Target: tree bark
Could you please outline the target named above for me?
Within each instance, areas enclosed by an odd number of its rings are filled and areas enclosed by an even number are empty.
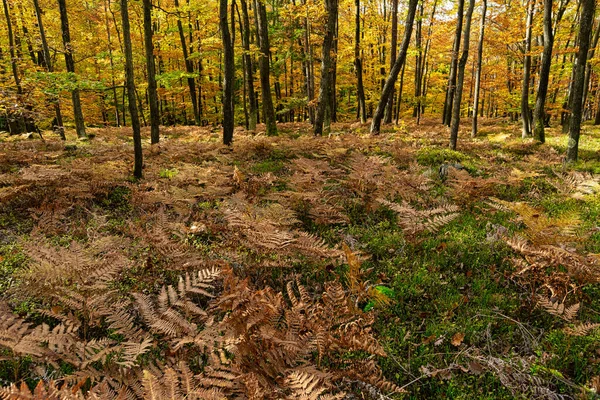
[[[573,84],[572,101],[572,111],[569,130],[569,138],[567,152],[567,162],[575,162],[578,158],[578,147],[580,135],[583,104],[583,96],[585,80],[585,71],[590,43],[590,37],[595,10],[595,0],[582,0],[582,4],[579,35],[580,43],[576,63],[574,67],[575,71]]]
[[[542,143],[545,143],[545,103],[547,95],[552,57],[554,39],[554,35],[552,27],[552,0],[544,0],[544,9],[543,32],[544,47],[543,51],[539,77],[536,101],[534,112],[533,127],[533,131],[534,139]]]
[[[423,2],[420,2],[419,7],[419,16],[416,23],[415,34],[415,45],[416,49],[415,62],[415,83],[414,88],[415,104],[413,108],[413,117],[418,118],[420,109],[420,104],[419,100],[421,95],[421,82],[423,71],[423,66],[422,59],[423,55],[422,42],[422,22],[424,11],[424,7]]]
[[[151,143],[154,144],[159,143],[159,133],[160,117],[159,113],[157,89],[155,60],[154,55],[153,35],[152,26],[152,0],[143,0],[143,12],[144,40],[146,57],[148,92],[148,99],[150,111],[151,135]]]
[[[405,26],[404,35],[399,54],[395,62],[385,83],[379,103],[373,117],[370,132],[375,135],[380,133],[380,128],[386,106],[390,96],[391,96],[398,76],[405,62],[408,49],[410,43],[418,0],[410,0],[409,2]]]
[[[477,57],[477,67],[476,72],[474,93],[473,108],[472,131],[472,137],[476,137],[478,130],[479,97],[480,91],[482,67],[483,50],[485,31],[485,20],[487,8],[487,0],[482,0],[481,18],[478,44]]]
[[[600,38],[600,20],[598,26],[594,33],[588,57],[588,62],[586,64],[586,68],[584,84],[583,104],[584,110],[586,105],[589,88],[590,81],[592,73],[592,65],[589,61],[594,58],[596,48]]]
[[[133,173],[135,178],[139,179],[142,178],[143,157],[142,152],[140,125],[136,100],[133,63],[132,46],[128,10],[128,0],[120,0],[124,46],[126,84],[129,100],[129,108],[131,119],[131,125],[133,130],[134,152],[134,168]]]
[[[332,75],[330,70],[332,65],[332,56],[331,51],[333,47],[333,43],[334,39],[338,13],[338,0],[325,0],[327,18],[326,31],[322,47],[321,82],[319,91],[318,106],[315,118],[314,133],[315,136],[321,135],[331,127],[327,126],[324,129],[324,123],[327,118],[326,113],[331,113],[331,97]]]
[[[5,17],[7,22],[7,28],[9,40],[9,53],[11,60],[11,67],[16,88],[17,97],[21,97],[23,93],[21,82],[19,74],[17,62],[17,58],[15,55],[15,42],[12,27],[12,25],[8,3],[8,0],[3,0],[3,4]],[[9,120],[9,130],[11,134],[16,134],[21,133],[25,131],[25,124],[22,116],[15,116],[18,127],[14,130],[10,128],[11,124]]]
[[[182,23],[180,16],[178,14],[177,21],[177,25],[185,63],[186,71],[189,76],[187,78],[188,86],[192,103],[195,124],[199,126],[201,123],[197,99],[196,94],[196,87],[194,73],[194,67],[193,63],[189,58],[189,54]],[[179,1],[175,0],[174,4],[176,8],[179,8]]]
[[[73,59],[73,49],[71,45],[71,34],[69,30],[69,17],[67,11],[67,5],[65,0],[58,0],[58,4],[60,11],[60,19],[63,43],[65,50],[65,63],[67,66],[67,71],[75,75],[75,62]],[[75,128],[77,132],[77,137],[82,138],[86,138],[85,129],[85,123],[83,119],[83,112],[81,108],[81,99],[79,95],[79,89],[75,88],[71,93],[71,98],[73,102],[73,110],[75,121]]]
[[[234,69],[235,63],[233,41],[229,30],[228,17],[228,0],[220,0],[219,14],[220,18],[220,28],[224,51],[224,71],[223,94],[223,143],[226,145],[231,145],[233,139],[234,121],[234,101],[233,97],[234,91]]]
[[[242,42],[244,50],[243,61],[244,59],[244,72],[246,80],[246,87],[248,98],[248,129],[251,131],[255,131],[257,122],[257,110],[256,95],[254,85],[254,77],[253,73],[254,69],[251,55],[250,54],[250,26],[248,8],[246,0],[241,0],[242,15],[244,28],[242,32]]]
[[[64,45],[64,54],[67,71],[73,74],[75,73],[75,65],[72,52],[72,48],[70,36],[70,32],[66,4],[66,0],[58,0],[60,12],[61,25],[63,45]],[[80,99],[80,93],[78,88],[72,89],[72,98],[77,136],[80,138],[85,138],[86,136],[85,126]]]
[[[263,116],[266,126],[266,132],[268,136],[272,136],[277,135],[277,127],[271,91],[270,78],[270,45],[269,40],[266,7],[263,0],[254,0],[255,16],[258,28],[257,37],[258,45],[260,50],[259,61],[259,65],[261,86],[262,100]]]
[[[456,25],[454,42],[453,46],[450,70],[443,112],[443,124],[449,126],[451,125],[453,102],[456,86],[458,56],[460,49],[460,45],[463,21],[464,5],[464,0],[458,0],[457,22]]]
[[[39,4],[39,0],[34,0],[34,5],[42,46],[43,64],[48,72],[53,72],[53,67],[44,27],[40,8]],[[63,123],[62,115],[58,96],[51,96],[51,100],[54,106],[55,112],[56,124],[54,127],[55,132],[58,133],[62,140],[66,140]]]
[[[391,38],[390,61],[390,71],[393,66],[397,55],[397,48],[398,26],[398,0],[392,0],[392,25]],[[393,117],[393,112],[394,98],[395,86],[392,90],[392,94],[390,95],[384,116],[384,123],[389,125],[392,121]],[[419,27],[421,23],[419,19],[418,25]],[[423,6],[421,2],[421,11]]]
[[[356,11],[355,24],[355,71],[357,79],[357,89],[358,111],[358,117],[362,123],[366,123],[367,116],[366,115],[366,105],[364,88],[363,77],[363,69],[362,64],[361,49],[360,44],[361,38],[360,21],[361,23],[360,12],[360,0],[355,0]]]
[[[108,13],[108,9],[110,6],[109,0],[104,0],[105,21],[105,25],[107,36],[107,45],[108,49],[110,66],[112,83],[112,88],[114,103],[116,123],[117,127],[121,126],[121,121],[119,109],[115,78],[114,63],[112,49],[110,29],[109,24]]]
[[[460,124],[460,116],[462,96],[464,80],[465,69],[468,58],[470,41],[470,34],[471,22],[474,5],[475,0],[469,0],[469,4],[465,20],[463,39],[464,39],[462,55],[458,64],[458,72],[456,89],[453,104],[451,126],[450,146],[452,150],[456,150],[459,126]]]
[[[527,9],[526,36],[525,40],[523,69],[524,68],[522,85],[521,102],[522,132],[522,138],[526,138],[531,136],[531,124],[529,102],[530,75],[531,71],[531,42],[533,19],[535,4],[534,0],[528,0]]]

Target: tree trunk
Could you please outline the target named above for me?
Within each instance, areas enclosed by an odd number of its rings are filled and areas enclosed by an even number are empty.
[[[459,126],[460,124],[460,116],[462,96],[464,79],[465,69],[467,63],[469,50],[471,21],[475,0],[469,0],[469,4],[466,16],[463,37],[464,41],[463,46],[463,51],[458,66],[457,85],[453,102],[452,118],[451,123],[451,129],[450,146],[452,150],[456,150]]]
[[[136,96],[135,89],[133,61],[130,26],[128,11],[128,0],[120,0],[124,44],[125,66],[126,83],[129,100],[129,108],[131,119],[131,125],[133,129],[134,153],[134,168],[133,173],[135,178],[139,179],[142,178],[143,157],[142,152],[140,125],[137,106],[135,99]]]
[[[53,67],[44,27],[42,19],[41,10],[39,4],[39,0],[34,0],[34,5],[42,46],[43,64],[48,72],[53,72]],[[58,96],[50,96],[52,102],[54,106],[56,122],[53,128],[59,135],[62,140],[66,140],[61,110]]]
[[[181,44],[183,53],[186,70],[189,76],[187,78],[188,86],[192,103],[195,124],[199,126],[201,123],[197,99],[196,94],[196,89],[195,78],[193,77],[194,71],[194,66],[192,61],[188,59],[189,55],[188,49],[183,29],[183,25],[180,17],[178,14],[177,21],[177,25]],[[179,1],[175,0],[174,4],[177,9],[179,9]]]
[[[395,62],[385,83],[379,103],[373,117],[370,132],[375,135],[380,133],[380,128],[386,106],[390,96],[391,96],[398,76],[405,62],[413,27],[418,0],[410,0],[409,2],[405,26],[404,35],[399,54]]]
[[[577,54],[577,60],[574,67],[575,71],[572,96],[572,111],[569,130],[569,137],[567,153],[567,162],[575,162],[578,158],[578,147],[580,135],[583,103],[583,96],[585,80],[585,71],[590,43],[590,36],[595,10],[595,0],[582,0],[582,4],[579,35],[580,41],[579,50]]]
[[[109,24],[108,13],[108,8],[110,7],[109,0],[104,0],[105,21],[105,25],[107,36],[107,44],[108,48],[109,58],[111,73],[112,85],[112,89],[114,101],[116,124],[118,127],[121,126],[121,121],[119,109],[115,78],[114,63],[112,51],[111,37]]]
[[[413,117],[418,118],[420,108],[420,104],[419,99],[421,95],[421,80],[423,72],[422,66],[423,68],[422,58],[423,54],[422,43],[422,22],[424,10],[424,6],[423,2],[420,2],[419,7],[419,15],[417,19],[415,31],[415,45],[416,49],[415,62],[415,81],[414,88],[415,104],[413,108]]]
[[[393,66],[397,55],[397,47],[398,25],[398,0],[393,0],[392,5],[392,25],[391,38],[390,61],[390,71]],[[390,95],[384,116],[384,123],[389,125],[392,121],[393,117],[394,96],[395,86],[392,90],[392,94]],[[421,10],[423,6],[421,2]],[[420,19],[418,24],[421,24]]]
[[[452,117],[452,107],[456,85],[458,57],[460,49],[460,45],[462,29],[464,8],[464,0],[458,0],[457,22],[456,25],[454,42],[453,46],[450,70],[443,112],[443,124],[449,126],[450,126]]]
[[[472,137],[476,137],[478,130],[479,95],[480,91],[482,67],[483,47],[484,43],[485,27],[485,20],[487,8],[487,0],[482,0],[481,18],[479,36],[478,42],[477,61],[477,67],[476,72],[474,93],[473,108],[472,131]]]
[[[338,13],[338,0],[325,0],[327,18],[326,31],[322,47],[321,82],[319,91],[318,106],[315,119],[314,136],[322,135],[324,131],[324,123],[327,118],[326,113],[330,112],[331,108],[331,93],[332,87],[331,76],[332,56],[331,52],[333,45]],[[331,128],[326,125],[325,130]]]
[[[529,91],[531,67],[531,42],[533,19],[535,4],[534,0],[528,0],[527,9],[526,36],[525,40],[523,69],[524,68],[522,85],[521,102],[522,132],[522,137],[526,138],[531,136],[531,124],[529,102]]]
[[[544,0],[544,13],[543,28],[544,46],[539,76],[536,102],[534,111],[533,128],[534,139],[542,143],[545,143],[545,103],[547,95],[551,64],[554,38],[552,27],[552,0]]]
[[[12,27],[12,23],[10,17],[10,13],[8,4],[8,0],[3,0],[3,4],[5,16],[7,23],[7,28],[9,40],[9,54],[11,58],[11,66],[16,88],[17,97],[19,98],[22,96],[23,92],[20,79],[17,62],[17,58],[15,55],[15,42]],[[24,132],[26,130],[24,121],[21,115],[16,115],[12,118],[11,118],[9,113],[9,130],[11,134],[16,134]],[[17,127],[15,129],[11,129],[11,123],[10,119],[12,119],[16,118]]]
[[[256,131],[257,117],[256,95],[254,87],[254,77],[253,73],[254,69],[250,52],[250,26],[247,3],[246,0],[241,0],[243,23],[244,28],[242,32],[242,42],[244,50],[243,61],[244,59],[244,72],[246,83],[246,87],[248,98],[248,129],[251,131]]]
[[[276,120],[271,92],[270,77],[270,45],[269,40],[266,7],[263,0],[254,0],[255,16],[258,28],[257,37],[258,44],[260,51],[259,60],[259,64],[261,87],[263,115],[266,125],[266,132],[268,136],[272,136],[277,135],[277,131]]]
[[[360,0],[355,0],[356,11],[355,24],[355,71],[357,79],[358,118],[360,119],[361,123],[366,123],[367,116],[366,115],[366,105],[364,88],[363,77],[363,70],[360,44],[361,38],[360,21],[361,23],[360,13]]]
[[[155,144],[159,142],[159,131],[160,119],[158,101],[155,63],[152,26],[152,20],[151,16],[152,12],[152,0],[143,0],[143,10],[144,40],[146,57],[147,71],[148,95],[148,99],[150,111],[151,133],[151,143]]]
[[[68,18],[68,15],[66,5],[66,0],[58,0],[60,12],[63,46],[64,44],[64,54],[67,71],[73,74],[75,73],[75,65],[73,57]],[[79,88],[72,89],[72,98],[77,136],[81,139],[86,137],[85,125],[81,105]]]
[[[231,145],[233,139],[234,121],[234,69],[235,63],[233,41],[229,30],[228,17],[228,0],[220,0],[219,14],[220,18],[220,28],[224,51],[224,71],[223,94],[223,143],[226,145]],[[232,17],[232,24],[234,23]]]
[[[590,81],[592,73],[592,64],[588,61],[594,59],[595,51],[597,45],[600,38],[600,20],[599,25],[594,33],[591,45],[589,52],[588,59],[586,66],[586,70],[584,83],[583,106],[585,110],[589,88]]]

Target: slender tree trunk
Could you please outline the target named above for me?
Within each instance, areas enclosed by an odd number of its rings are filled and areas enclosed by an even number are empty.
[[[485,30],[485,20],[487,8],[487,0],[482,0],[481,13],[481,17],[477,55],[477,64],[475,82],[473,106],[472,133],[472,137],[476,137],[478,130],[479,95],[480,91],[482,67],[483,50]]]
[[[445,101],[443,111],[443,124],[449,126],[450,126],[452,117],[452,105],[456,88],[457,67],[460,48],[464,8],[464,0],[458,0],[457,22],[456,25],[454,42],[453,46],[451,62],[447,88]]]
[[[250,54],[250,26],[248,8],[246,0],[241,0],[243,22],[244,28],[242,32],[242,42],[244,50],[243,61],[244,59],[244,70],[249,107],[248,108],[248,128],[251,132],[256,130],[257,118],[256,95],[254,87],[254,77],[253,73],[254,69],[251,55]]]
[[[398,26],[398,0],[392,0],[392,25],[391,38],[390,61],[390,71],[393,66],[397,55],[397,48]],[[392,94],[390,95],[384,116],[384,123],[389,125],[392,121],[393,117],[394,96],[395,86],[392,90]],[[423,7],[421,2],[421,9]],[[420,21],[418,23],[420,26]]]
[[[61,25],[65,59],[67,71],[73,74],[75,73],[75,65],[73,57],[68,18],[68,15],[66,5],[66,0],[58,0],[60,12]],[[86,136],[85,126],[80,99],[80,93],[78,88],[72,89],[72,98],[77,136],[80,138],[85,138]]]
[[[415,31],[415,45],[416,49],[415,62],[415,81],[414,88],[415,104],[413,108],[413,117],[418,118],[420,107],[419,101],[421,94],[421,82],[423,71],[422,66],[423,68],[422,58],[423,54],[422,43],[422,22],[424,10],[424,6],[423,2],[420,2],[419,6],[419,13],[417,19]]]
[[[420,88],[420,94],[417,100],[418,109],[417,110],[417,124],[420,124],[421,117],[425,110],[427,91],[427,86],[429,75],[429,69],[428,56],[429,56],[436,11],[437,10],[438,0],[434,0],[428,28],[427,40],[423,54],[420,59],[420,65],[419,67],[422,72],[420,74],[420,82],[416,83]]]
[[[575,66],[575,72],[573,84],[572,101],[572,112],[569,130],[569,137],[567,153],[567,162],[575,162],[578,158],[578,147],[580,135],[583,103],[583,96],[585,80],[585,71],[590,43],[590,36],[595,10],[595,0],[582,0],[582,4],[579,35],[580,41],[579,49]]]
[[[358,118],[360,119],[361,123],[366,123],[366,105],[364,88],[363,77],[363,70],[361,54],[361,48],[360,44],[361,40],[361,32],[360,25],[361,21],[360,0],[355,0],[356,11],[355,22],[355,62],[354,62],[357,81]]]
[[[148,92],[148,99],[150,111],[151,131],[151,143],[155,144],[159,142],[159,131],[160,119],[158,101],[155,63],[152,26],[152,0],[143,0],[143,8],[144,18],[143,22],[144,28],[144,40],[146,57]]]
[[[331,81],[332,51],[337,21],[338,9],[338,0],[325,0],[327,19],[326,31],[323,43],[323,50],[321,68],[321,82],[319,92],[318,106],[315,119],[314,132],[315,136],[324,134],[324,123],[326,119],[326,114],[331,108]],[[326,125],[325,130],[330,128]]]
[[[34,5],[42,46],[42,53],[45,67],[48,72],[53,72],[53,67],[44,27],[40,8],[38,0],[34,0]],[[58,96],[51,96],[51,100],[54,106],[56,120],[55,131],[58,133],[62,140],[66,140],[60,104]]]
[[[464,41],[462,54],[458,66],[457,85],[453,102],[452,118],[451,123],[451,129],[450,146],[452,150],[456,150],[459,126],[460,124],[460,116],[462,96],[464,80],[465,68],[467,63],[470,43],[470,34],[471,22],[474,5],[475,0],[469,0],[469,4],[465,20],[463,37]]]
[[[380,133],[380,128],[386,106],[390,96],[391,96],[398,76],[406,60],[406,57],[411,38],[418,0],[410,0],[409,2],[405,26],[404,35],[399,54],[395,62],[385,83],[379,103],[373,117],[370,132],[375,135]]]
[[[17,96],[19,100],[23,93],[17,62],[17,58],[15,54],[15,42],[10,15],[8,0],[3,0],[4,11],[7,24],[7,28],[9,40],[9,54],[11,58],[11,67],[15,83]],[[18,127],[14,130],[10,128],[11,124],[9,120],[9,130],[11,134],[23,133],[26,130],[24,121],[21,115],[15,115]]]
[[[177,20],[177,25],[181,44],[183,53],[186,71],[190,76],[187,77],[188,86],[192,103],[195,124],[199,126],[201,123],[197,99],[196,94],[196,89],[195,78],[193,77],[194,71],[194,66],[192,60],[189,60],[189,56],[188,49],[184,32],[183,27],[182,21],[179,14]],[[179,0],[175,0],[174,3],[175,7],[179,9]]]
[[[522,85],[521,102],[522,132],[522,138],[531,137],[531,124],[529,102],[529,91],[531,67],[531,42],[533,19],[535,4],[534,0],[528,0],[527,11],[526,34],[524,52],[524,61],[523,68],[524,68]]]
[[[133,62],[132,48],[129,17],[128,12],[128,0],[120,0],[124,46],[126,83],[129,100],[129,108],[131,119],[131,123],[133,130],[134,152],[134,168],[133,173],[135,178],[142,178],[143,157],[142,152],[140,125],[137,107],[135,99],[136,95],[135,88]]]
[[[220,0],[219,14],[220,18],[220,28],[224,51],[224,69],[223,96],[223,143],[226,145],[231,145],[233,139],[234,121],[234,101],[233,97],[234,91],[234,65],[235,67],[234,50],[232,36],[230,33],[228,21],[228,0]],[[232,15],[232,25],[234,24]]]
[[[118,101],[115,78],[114,62],[113,58],[111,38],[108,15],[108,9],[110,6],[109,0],[105,0],[104,3],[105,21],[105,25],[107,36],[107,42],[111,74],[112,85],[112,89],[114,101],[116,124],[118,127],[121,126],[121,122]]]
[[[404,87],[404,80],[406,63],[402,64],[402,69],[400,75],[400,81],[398,93],[398,97],[396,106],[395,117],[395,124],[398,125],[401,112],[402,100],[403,91]]]
[[[533,132],[535,140],[545,143],[545,103],[547,95],[551,64],[554,38],[552,27],[552,0],[544,0],[544,10],[543,31],[544,45],[538,83],[536,103],[535,104],[533,124]]]
[[[268,136],[272,136],[277,135],[277,127],[271,91],[270,78],[270,45],[269,40],[266,7],[263,0],[254,0],[254,7],[256,22],[258,27],[257,38],[258,44],[260,51],[259,64],[262,99],[263,117],[266,124],[266,132]]]
[[[584,83],[583,106],[585,110],[586,105],[592,71],[592,64],[589,60],[593,59],[595,54],[595,50],[597,45],[600,38],[600,20],[598,26],[594,33],[588,57],[588,61],[586,65],[586,70]]]

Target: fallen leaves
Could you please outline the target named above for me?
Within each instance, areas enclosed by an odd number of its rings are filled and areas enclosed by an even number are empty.
[[[454,334],[452,338],[451,343],[453,346],[458,347],[462,344],[465,337],[465,334],[463,333],[457,332],[459,333]]]

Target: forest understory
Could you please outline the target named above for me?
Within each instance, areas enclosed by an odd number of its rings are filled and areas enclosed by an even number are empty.
[[[379,136],[368,135],[368,124],[334,124],[330,137],[314,137],[308,124],[279,124],[279,136],[252,135],[238,128],[233,147],[221,145],[221,132],[195,127],[162,128],[160,144],[144,143],[144,179],[132,179],[131,129],[123,128],[88,129],[89,140],[76,140],[73,130],[65,143],[49,133],[40,137],[1,136],[0,148],[0,398],[74,398],[427,399],[593,399],[600,388],[600,128],[585,125],[577,164],[563,164],[568,137],[550,128],[545,145],[521,138],[520,127],[498,119],[482,119],[479,137],[472,139],[462,132],[458,152],[447,149],[447,131],[436,120],[425,120],[419,125],[385,126]]]

